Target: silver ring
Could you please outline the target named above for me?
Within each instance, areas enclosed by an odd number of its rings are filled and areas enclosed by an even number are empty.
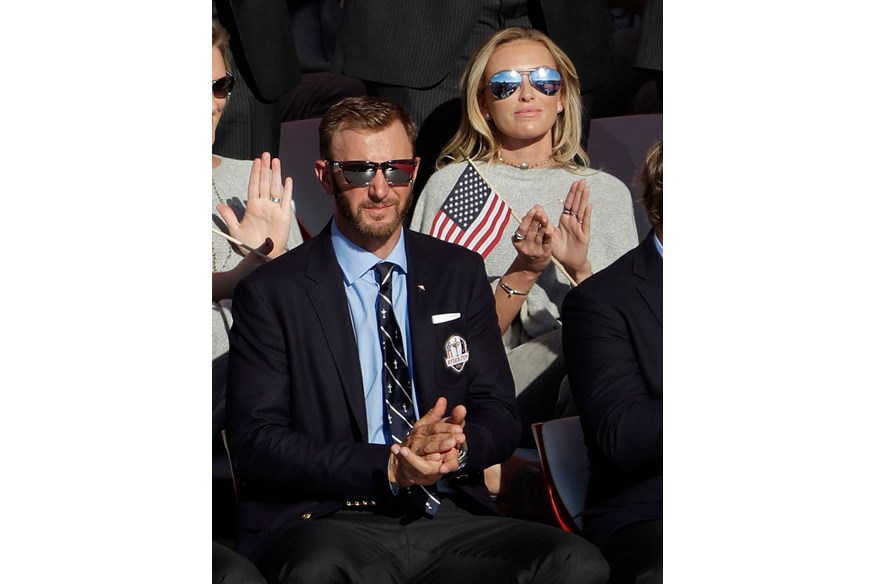
[[[520,233],[516,230],[512,236],[512,240],[515,241],[523,241],[525,238],[525,236],[520,234]]]
[[[564,212],[567,213],[571,213],[571,208],[564,207]]]
[[[564,214],[574,215],[572,211],[570,210],[564,210],[563,213]]]
[[[578,216],[577,212],[574,212],[570,213],[571,215],[577,219]]]
[[[282,198],[271,196],[270,195],[270,200],[275,203],[279,203],[278,204],[282,202]]]
[[[584,220],[579,220],[577,221],[581,224],[584,224]]]

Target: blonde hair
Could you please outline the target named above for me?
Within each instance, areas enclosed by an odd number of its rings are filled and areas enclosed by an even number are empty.
[[[582,128],[582,108],[579,79],[573,64],[567,55],[544,33],[532,28],[512,27],[498,31],[489,37],[470,59],[460,85],[463,103],[460,125],[455,135],[439,154],[437,168],[468,158],[477,160],[498,161],[500,144],[490,124],[484,117],[478,102],[478,96],[486,82],[484,78],[487,63],[498,47],[511,42],[524,40],[538,42],[544,45],[551,54],[562,77],[562,87],[560,98],[563,107],[552,129],[552,154],[557,163],[571,171],[589,167],[589,159],[581,146]]]
[[[226,71],[231,71],[231,68],[229,56],[229,46],[230,38],[226,30],[214,20],[212,22],[212,46],[217,48],[222,56]]]

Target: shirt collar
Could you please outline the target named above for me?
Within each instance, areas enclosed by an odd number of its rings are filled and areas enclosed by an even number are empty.
[[[663,257],[663,245],[657,235],[655,230],[653,234],[653,240],[658,251],[661,257]]]
[[[354,243],[344,236],[337,227],[333,217],[331,225],[331,241],[342,272],[346,285],[350,285],[372,269],[377,264],[383,261],[393,262],[403,273],[407,274],[407,263],[405,249],[405,234],[403,229],[396,245],[387,258],[383,260]]]

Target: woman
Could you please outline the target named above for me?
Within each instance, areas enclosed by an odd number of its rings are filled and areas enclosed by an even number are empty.
[[[497,313],[514,378],[526,436],[531,423],[553,417],[559,385],[565,373],[562,358],[559,309],[567,292],[594,272],[606,266],[638,243],[630,193],[623,183],[611,175],[588,168],[589,161],[581,146],[581,103],[579,78],[569,58],[545,35],[537,30],[514,27],[495,32],[471,58],[462,80],[463,115],[458,131],[439,156],[438,170],[431,176],[416,206],[411,225],[413,229],[429,233],[437,213],[471,160],[484,179],[520,217],[519,211],[528,210],[518,224],[514,219],[508,223],[498,244],[485,257],[486,270],[494,284]]]
[[[285,185],[281,184],[281,166],[278,158],[271,159],[269,153],[265,153],[258,159],[249,162],[212,155],[212,187],[213,205],[212,226],[272,259],[304,241],[292,208],[292,179],[287,177]],[[223,448],[218,440],[219,430],[224,421],[224,394],[228,346],[228,333],[231,323],[230,301],[237,283],[265,260],[213,232],[212,240],[213,274],[212,280],[213,320],[213,433],[219,449]],[[228,50],[228,34],[214,21],[212,27],[212,135],[215,142],[216,129],[235,82],[229,71]]]

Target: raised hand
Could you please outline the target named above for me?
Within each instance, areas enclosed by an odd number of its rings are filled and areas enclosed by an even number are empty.
[[[592,267],[588,256],[592,207],[589,201],[590,190],[586,180],[582,179],[573,183],[565,200],[564,209],[559,219],[557,227],[550,232],[553,255],[566,269],[575,281],[576,286],[592,274]]]
[[[217,204],[217,210],[227,225],[230,235],[252,247],[260,246],[269,236],[275,245],[269,257],[274,258],[285,252],[292,218],[292,211],[291,207],[293,182],[290,177],[285,178],[285,183],[281,182],[281,164],[278,158],[271,159],[269,153],[265,152],[259,158],[254,160],[250,176],[246,208],[243,218],[239,221],[231,208],[225,204]],[[247,250],[241,250],[245,255]]]

